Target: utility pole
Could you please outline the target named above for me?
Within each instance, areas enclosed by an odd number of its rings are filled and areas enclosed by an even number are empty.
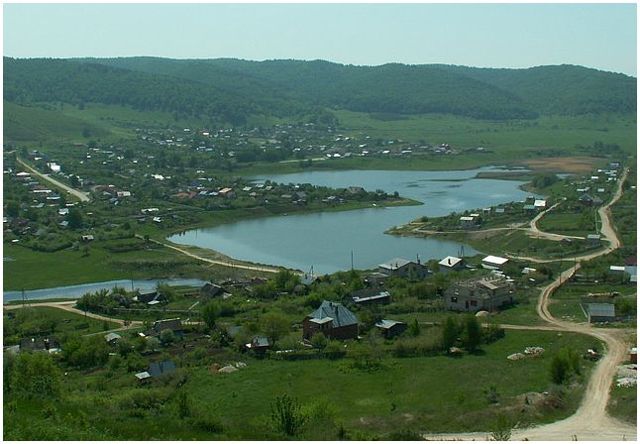
[[[354,268],[354,261],[353,250],[351,250],[351,269],[353,272]]]

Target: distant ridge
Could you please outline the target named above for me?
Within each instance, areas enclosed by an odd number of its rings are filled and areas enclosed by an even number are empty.
[[[636,113],[636,78],[573,65],[544,66],[522,69],[477,68],[449,65],[408,65],[393,63],[373,67],[345,65],[324,61],[273,60],[258,62],[233,59],[180,60],[151,57],[60,59],[17,59],[4,57],[4,99],[19,104],[37,102],[98,103],[127,105],[142,110],[163,110],[182,116],[197,116],[234,124],[243,124],[250,115],[292,117],[320,113],[322,109],[345,109],[359,112],[405,114],[443,113],[490,120],[529,119],[551,114],[570,115],[609,113]]]

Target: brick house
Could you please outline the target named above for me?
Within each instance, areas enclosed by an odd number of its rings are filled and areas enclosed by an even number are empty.
[[[355,339],[358,335],[358,321],[355,315],[340,303],[328,301],[324,300],[319,308],[303,319],[303,339],[310,339],[315,333],[323,333],[327,338],[336,339]]]
[[[513,285],[502,278],[493,279],[485,278],[477,280],[469,280],[455,283],[448,288],[444,293],[444,299],[445,305],[448,310],[472,312],[476,312],[481,310],[494,311],[504,305],[513,303]]]

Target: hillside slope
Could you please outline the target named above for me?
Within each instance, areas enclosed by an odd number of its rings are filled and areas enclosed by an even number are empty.
[[[58,101],[72,103],[91,102],[132,106],[137,109],[166,111],[181,116],[204,117],[212,121],[243,125],[249,116],[256,115],[296,118],[317,114],[321,108],[345,109],[358,112],[408,114],[442,113],[492,120],[527,119],[550,114],[572,115],[610,113],[634,113],[636,108],[636,78],[570,65],[538,67],[527,69],[492,69],[442,65],[414,65],[388,64],[376,67],[345,65],[323,61],[278,60],[257,62],[229,59],[197,60],[179,60],[145,57],[102,59],[14,59],[5,57],[4,100],[22,104]]]

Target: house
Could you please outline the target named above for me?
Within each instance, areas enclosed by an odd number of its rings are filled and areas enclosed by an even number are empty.
[[[153,291],[146,293],[141,293],[134,297],[133,300],[139,302],[151,305],[154,305],[162,301],[166,301],[166,297],[157,291]]]
[[[94,240],[94,236],[90,234],[86,235],[82,235],[81,240],[84,242],[89,242]]]
[[[445,273],[452,271],[456,271],[460,270],[464,268],[464,262],[462,258],[455,257],[451,256],[447,256],[439,262],[439,271]]]
[[[390,293],[382,289],[376,288],[368,288],[355,291],[351,293],[352,300],[355,304],[362,305],[367,305],[381,303],[379,304],[390,303]]]
[[[178,335],[183,335],[184,331],[180,318],[176,318],[172,319],[159,320],[154,322],[152,328],[155,333],[159,334],[165,330],[170,330]]]
[[[546,200],[538,199],[536,199],[533,204],[535,208],[540,210],[546,208],[547,205]]]
[[[220,189],[218,192],[220,196],[230,199],[232,199],[236,197],[236,195],[232,188],[228,187],[227,187]]]
[[[59,344],[57,340],[53,338],[22,338],[20,341],[20,351],[23,352],[31,351],[32,352],[41,352],[56,353],[60,351]]]
[[[586,194],[582,194],[578,199],[578,201],[584,205],[590,206],[593,205],[593,197],[592,197],[588,194],[584,193]]]
[[[587,240],[590,245],[592,246],[596,246],[600,245],[601,239],[601,235],[599,234],[588,234],[587,236]]]
[[[477,226],[477,224],[474,217],[470,216],[461,216],[459,219],[459,226],[464,229],[467,228],[473,228]]]
[[[355,339],[358,335],[358,321],[355,315],[340,303],[328,301],[324,300],[319,308],[303,319],[303,339],[310,339],[315,333],[323,333],[327,338],[336,339]]]
[[[176,366],[174,362],[170,360],[163,361],[151,363],[147,371],[150,377],[158,377],[170,374],[176,372]]]
[[[472,312],[476,312],[481,310],[490,311],[494,311],[504,305],[513,303],[513,287],[511,283],[501,278],[484,278],[480,279],[470,280],[455,283],[448,288],[444,293],[444,299],[445,305],[448,310]]]
[[[637,347],[631,347],[629,351],[629,359],[631,363],[636,364],[637,364]]]
[[[493,270],[502,270],[508,261],[508,259],[500,257],[490,255],[482,259],[481,264],[483,268]]]
[[[254,336],[250,343],[245,344],[245,349],[251,350],[257,353],[263,353],[273,346],[272,345],[268,338],[264,336]]]
[[[104,335],[105,341],[110,345],[116,345],[119,340],[122,339],[120,335],[114,332],[107,333],[109,334]]]
[[[429,273],[429,269],[419,262],[415,262],[400,258],[396,258],[378,266],[378,271],[388,276],[401,277],[406,277],[418,279],[424,279]]]
[[[375,325],[382,333],[385,338],[389,339],[398,335],[402,334],[407,328],[407,324],[403,322],[399,321],[383,319],[375,324]]]
[[[217,296],[221,296],[224,292],[224,289],[220,286],[214,283],[208,282],[201,287],[200,292],[201,297],[206,298],[213,298]]]
[[[610,322],[615,321],[615,305],[610,303],[588,303],[587,306],[587,317],[589,323]]]

